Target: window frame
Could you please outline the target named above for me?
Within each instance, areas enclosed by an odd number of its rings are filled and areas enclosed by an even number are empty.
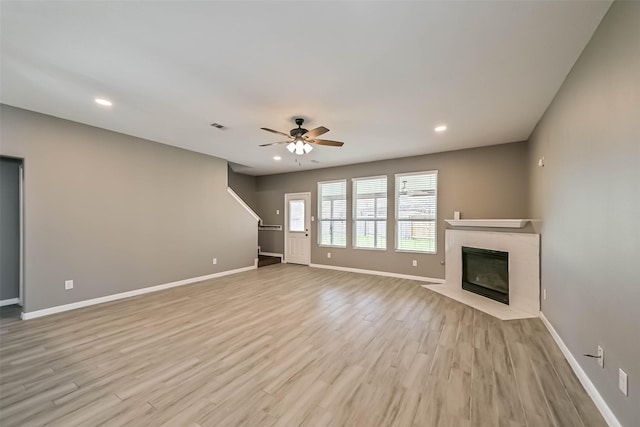
[[[347,229],[349,213],[348,210],[348,203],[347,179],[342,179],[323,181],[317,181],[317,195],[318,207],[317,218],[318,236],[317,243],[319,247],[324,247],[347,248],[347,243],[348,233]],[[329,184],[332,183],[344,183],[345,219],[334,218],[332,213],[332,218],[326,219],[322,217],[322,195],[321,186],[324,184]],[[345,225],[345,241],[344,245],[331,243],[331,244],[322,243],[322,226],[323,222],[329,222],[331,225],[334,222],[339,222],[343,221]],[[331,227],[331,240],[333,243],[333,227]],[[333,213],[333,203],[331,210]]]
[[[426,171],[403,173],[396,173],[394,176],[394,237],[395,242],[394,245],[395,252],[415,253],[420,254],[437,255],[438,251],[438,187],[439,183],[438,176],[438,170],[430,170]],[[402,180],[403,177],[414,176],[418,175],[435,175],[435,195],[435,211],[433,219],[402,219],[398,218],[399,200],[399,192],[400,186],[398,185]],[[433,251],[428,251],[404,249],[399,248],[400,239],[399,238],[399,222],[418,222],[433,223],[434,228],[433,247]]]
[[[389,180],[387,175],[379,175],[375,176],[352,178],[352,213],[351,217],[352,227],[352,249],[365,250],[386,251],[388,248],[388,213],[389,195],[388,186]],[[374,210],[375,218],[358,218],[357,204],[358,198],[358,194],[356,188],[357,183],[361,181],[374,180],[377,179],[384,179],[385,183],[385,197],[387,205],[385,211],[384,218],[377,218],[377,203],[378,197],[374,197]],[[357,246],[357,225],[358,221],[371,221],[375,223],[374,232],[374,247],[367,247]],[[375,247],[378,238],[377,233],[379,222],[384,222],[385,241],[385,245],[383,248]]]

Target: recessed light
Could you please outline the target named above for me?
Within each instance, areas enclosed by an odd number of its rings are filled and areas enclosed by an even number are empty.
[[[281,160],[281,156],[274,156],[273,159],[277,161]]]
[[[447,126],[445,125],[440,125],[434,128],[435,133],[436,132],[443,132],[447,130]]]
[[[105,99],[99,98],[95,98],[95,102],[100,105],[105,106],[112,106],[112,102],[109,101]]]

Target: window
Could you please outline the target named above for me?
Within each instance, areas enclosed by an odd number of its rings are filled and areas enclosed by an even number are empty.
[[[396,214],[396,249],[402,251],[436,253],[437,203],[437,171],[404,174],[395,174]]]
[[[304,200],[294,199],[289,200],[289,231],[300,232],[305,232],[305,204]]]
[[[321,245],[346,247],[346,189],[346,180],[322,182],[318,183],[318,243]]]
[[[353,232],[353,246],[357,248],[386,249],[387,189],[387,176],[363,178],[353,179],[353,219],[354,223]]]

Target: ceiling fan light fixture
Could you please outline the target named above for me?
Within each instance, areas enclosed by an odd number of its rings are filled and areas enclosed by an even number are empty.
[[[293,154],[302,155],[310,153],[314,148],[314,144],[326,146],[341,147],[344,143],[337,141],[318,139],[315,138],[330,131],[325,126],[320,126],[310,130],[301,127],[304,122],[304,118],[296,118],[295,122],[299,127],[290,130],[289,134],[268,128],[259,128],[265,131],[287,137],[288,139],[284,141],[269,143],[260,145],[260,147],[264,147],[279,144],[285,144],[288,151]]]

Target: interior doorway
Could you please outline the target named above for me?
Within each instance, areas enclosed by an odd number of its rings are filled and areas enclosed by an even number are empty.
[[[23,198],[24,193],[23,188],[23,160],[18,158],[0,156],[0,306],[15,305],[24,305],[24,287],[23,248],[24,244],[23,223]]]
[[[283,262],[306,265],[310,265],[310,251],[311,247],[310,242],[310,202],[311,194],[307,192],[305,193],[293,193],[285,194],[285,252]]]

